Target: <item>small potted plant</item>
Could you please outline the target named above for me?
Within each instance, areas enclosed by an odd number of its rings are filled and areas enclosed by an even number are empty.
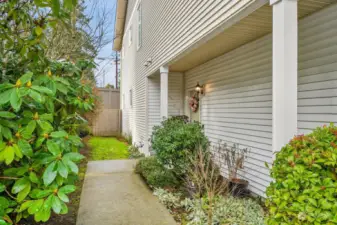
[[[244,163],[247,156],[249,152],[248,148],[239,148],[239,144],[233,144],[233,146],[229,146],[227,143],[223,143],[219,142],[219,144],[214,147],[215,151],[213,151],[219,161],[219,165],[222,170],[227,168],[228,174],[228,181],[229,185],[228,186],[231,193],[235,196],[246,196],[249,192],[247,188],[249,183],[247,180],[242,179],[238,177],[238,170],[244,168]]]

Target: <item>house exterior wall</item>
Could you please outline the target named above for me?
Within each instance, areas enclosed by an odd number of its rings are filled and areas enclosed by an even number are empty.
[[[263,164],[272,162],[272,57],[272,41],[271,34],[259,39],[186,72],[185,77],[185,94],[199,82],[206,85],[205,89],[206,93],[201,100],[201,121],[205,126],[205,132],[212,143],[217,143],[219,139],[229,143],[239,143],[241,147],[248,147],[251,151],[244,170],[239,174],[250,182],[250,188],[254,193],[264,196],[265,187],[270,183],[269,171]],[[313,128],[332,122],[337,122],[337,13],[336,15],[337,5],[333,5],[304,19],[299,22],[298,105],[298,134],[310,132]],[[185,100],[185,109],[187,104]]]
[[[183,104],[184,104],[183,97],[184,83],[183,73],[170,73],[168,78],[169,82],[168,91],[168,116],[184,115],[184,111]],[[148,81],[148,136],[150,137],[152,133],[153,126],[159,125],[161,121],[160,114],[160,75],[155,76],[147,77]]]
[[[241,147],[248,147],[251,152],[246,164],[247,169],[243,175],[251,184],[251,189],[258,194],[263,194],[263,189],[270,181],[268,169],[264,167],[264,162],[271,163],[272,155],[272,63],[272,50],[271,35],[248,44],[231,52],[193,69],[185,73],[185,87],[186,91],[195,86],[198,81],[201,84],[206,84],[205,89],[205,94],[201,99],[201,121],[205,128],[205,132],[212,143],[216,143],[220,140],[230,143],[239,143]]]
[[[128,2],[127,16],[124,31],[122,53],[125,53],[122,62],[124,66],[121,74],[122,82],[128,79],[125,83],[122,92],[127,100],[129,97],[129,89],[132,88],[133,92],[133,106],[125,109],[124,116],[129,115],[129,122],[123,127],[130,127],[133,137],[135,143],[146,142],[148,137],[148,110],[147,105],[149,90],[147,77],[158,71],[160,66],[165,65],[199,40],[214,30],[235,14],[243,10],[251,4],[261,0],[238,0],[210,1],[206,0],[196,1],[192,0],[182,1],[160,0],[153,1],[149,0],[133,0]],[[137,35],[138,31],[137,22],[138,17],[136,7],[141,3],[142,11],[142,46],[137,50]],[[128,43],[130,26],[132,29],[132,45]],[[153,59],[152,63],[147,67],[143,65],[149,58]],[[128,121],[125,117],[123,121]]]

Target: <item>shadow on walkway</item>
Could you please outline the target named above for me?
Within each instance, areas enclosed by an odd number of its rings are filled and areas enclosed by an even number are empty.
[[[77,225],[175,225],[177,224],[167,210],[151,192],[138,175],[134,173],[135,160],[110,160],[108,161],[95,161],[89,162],[83,187],[81,198],[80,207],[77,220]]]

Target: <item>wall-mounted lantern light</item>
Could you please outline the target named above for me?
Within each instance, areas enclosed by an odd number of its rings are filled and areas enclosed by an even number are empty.
[[[195,88],[195,91],[199,94],[203,95],[204,93],[204,85],[200,85],[199,82],[198,82]]]

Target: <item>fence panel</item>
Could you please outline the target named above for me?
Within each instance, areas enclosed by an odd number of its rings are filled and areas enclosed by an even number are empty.
[[[113,89],[99,88],[99,93],[101,97],[102,103],[102,108],[97,117],[93,123],[92,131],[94,136],[115,136],[120,134],[121,128],[121,123],[120,100],[120,94],[119,90]]]

